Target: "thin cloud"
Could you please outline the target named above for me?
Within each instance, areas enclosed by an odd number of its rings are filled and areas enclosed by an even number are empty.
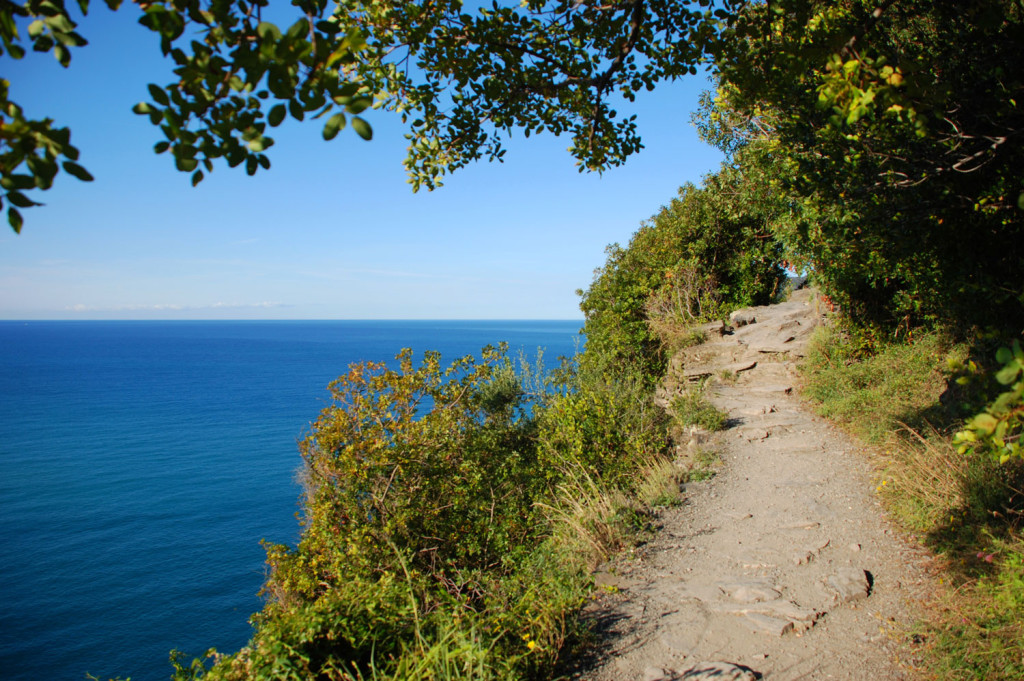
[[[219,310],[228,309],[267,309],[292,307],[292,305],[278,302],[265,301],[256,303],[232,303],[218,302],[206,305],[160,304],[133,304],[113,306],[90,306],[81,303],[65,307],[65,310],[78,313],[93,312],[103,312],[172,311],[176,312],[185,311]]]

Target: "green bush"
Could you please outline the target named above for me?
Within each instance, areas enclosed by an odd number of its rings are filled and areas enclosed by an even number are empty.
[[[613,381],[581,381],[574,388],[552,400],[539,417],[538,469],[548,480],[559,481],[569,471],[574,475],[582,473],[607,486],[631,489],[639,461],[644,463],[664,451],[668,443],[666,416],[653,402],[653,393],[640,378],[620,378]]]
[[[465,357],[444,368],[437,353],[427,353],[418,365],[408,350],[401,351],[393,368],[381,363],[356,364],[330,386],[334,402],[324,409],[301,446],[304,462],[303,532],[297,547],[268,544],[267,604],[252,620],[257,629],[249,645],[233,655],[208,654],[212,667],[175,657],[175,679],[273,680],[284,679],[515,679],[547,675],[579,628],[575,615],[586,599],[594,555],[604,556],[645,526],[648,513],[641,496],[666,500],[666,481],[647,482],[648,472],[662,466],[667,437],[665,416],[653,405],[650,386],[640,379],[610,379],[568,363],[560,387],[545,384],[539,368],[516,367],[502,348],[488,348],[477,358]],[[591,544],[602,533],[608,536],[595,555]]]
[[[588,347],[583,360],[610,375],[638,372],[652,382],[663,375],[666,361],[664,329],[709,320],[731,308],[769,303],[785,278],[780,248],[767,232],[769,222],[789,209],[772,199],[762,183],[725,165],[718,173],[707,177],[701,189],[688,184],[680,189],[678,196],[638,229],[625,249],[616,244],[608,247],[606,263],[596,271],[594,280],[586,291],[580,291]]]

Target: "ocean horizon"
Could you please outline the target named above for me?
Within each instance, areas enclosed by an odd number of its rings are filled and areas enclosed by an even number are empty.
[[[549,368],[578,349],[580,320],[0,320],[0,391],[7,409],[0,426],[0,526],[3,611],[0,615],[0,668],[7,680],[131,677],[135,681],[168,678],[171,648],[196,657],[212,646],[229,653],[244,645],[252,633],[247,618],[260,609],[265,555],[259,541],[294,544],[299,535],[297,470],[301,464],[297,443],[330,398],[325,386],[355,361],[391,361],[400,348],[440,351],[445,362],[505,341],[513,358],[521,351],[530,359],[542,347]]]

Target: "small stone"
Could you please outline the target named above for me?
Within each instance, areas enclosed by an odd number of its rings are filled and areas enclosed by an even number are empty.
[[[736,328],[742,327],[751,324],[757,323],[756,315],[753,312],[744,310],[737,310],[730,314],[729,319],[730,325]]]
[[[839,601],[844,603],[867,598],[870,592],[870,584],[866,572],[859,568],[840,568],[836,574],[827,578],[826,584],[838,594]]]
[[[724,370],[732,373],[737,374],[754,369],[757,365],[757,361],[745,361],[743,362],[735,363],[724,367]]]
[[[705,679],[717,681],[756,681],[757,677],[753,670],[739,665],[725,662],[699,663],[684,672],[679,680],[692,680]]]
[[[855,552],[859,552],[861,549],[861,545],[856,543],[854,543],[849,545],[849,550]]]
[[[779,601],[771,604],[771,611],[778,616],[796,622],[804,622],[813,625],[816,621],[819,614],[817,611],[804,609],[789,601]]]
[[[745,618],[753,625],[756,632],[763,633],[777,637],[781,637],[794,630],[794,622],[789,620],[781,619],[758,613],[747,613]]]
[[[757,580],[749,581],[719,584],[719,588],[735,601],[742,603],[751,603],[775,600],[782,594],[768,582]]]

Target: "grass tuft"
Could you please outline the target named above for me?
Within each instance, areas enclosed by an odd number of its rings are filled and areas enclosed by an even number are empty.
[[[681,428],[698,427],[712,432],[722,430],[725,426],[728,418],[728,414],[714,406],[707,398],[704,393],[704,383],[687,390],[673,399],[671,403],[671,413],[676,426]]]

